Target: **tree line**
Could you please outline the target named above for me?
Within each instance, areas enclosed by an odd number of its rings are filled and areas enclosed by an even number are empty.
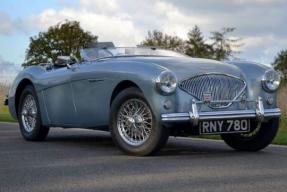
[[[158,47],[173,50],[187,55],[193,57],[221,60],[226,60],[234,58],[241,52],[237,51],[242,45],[241,38],[229,37],[236,29],[232,27],[227,27],[217,31],[210,32],[210,36],[206,39],[200,29],[196,24],[187,34],[186,41],[175,35],[169,35],[157,30],[148,31],[147,35],[143,41],[139,42],[139,46],[143,46]],[[79,58],[80,58],[80,49],[88,47],[92,43],[97,42],[98,37],[89,32],[82,29],[78,21],[70,21],[66,20],[65,22],[49,27],[47,31],[39,32],[37,36],[30,37],[30,42],[26,52],[25,62],[21,65],[25,66],[36,65],[40,63],[47,63],[48,61],[55,62],[58,55],[68,55],[72,54]],[[276,70],[280,72],[285,82],[287,78],[287,49],[279,52],[272,64]]]
[[[211,35],[207,40],[203,35],[199,27],[196,24],[187,34],[187,40],[184,40],[177,36],[173,36],[165,34],[163,32],[155,30],[153,31],[149,31],[147,37],[139,44],[145,46],[150,46],[161,47],[167,49],[169,49],[183,53],[192,57],[206,58],[211,59],[222,60],[226,60],[240,52],[234,51],[241,46],[242,46],[240,38],[231,38],[227,35],[235,30],[235,28],[224,28],[219,31],[215,31],[211,32]]]

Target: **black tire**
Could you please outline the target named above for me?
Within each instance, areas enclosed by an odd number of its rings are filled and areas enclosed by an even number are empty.
[[[42,121],[41,118],[39,105],[36,93],[35,92],[34,87],[31,85],[27,85],[22,92],[20,97],[18,109],[18,119],[20,127],[20,130],[22,135],[25,140],[34,141],[41,141],[45,139],[48,134],[49,130],[49,127],[46,127],[42,125]],[[23,118],[22,117],[22,113],[24,105],[25,99],[27,99],[27,97],[33,98],[35,102],[35,104],[37,111],[34,116],[35,120],[35,122],[34,126],[30,126],[32,127],[31,131],[27,131],[25,127]]]
[[[156,121],[155,116],[150,107],[150,106],[140,90],[134,87],[126,89],[119,93],[113,101],[111,106],[110,117],[110,129],[113,140],[117,147],[118,147],[127,154],[139,156],[145,156],[153,154],[160,150],[166,143],[168,139],[169,134],[167,129],[162,126]],[[134,99],[141,101],[145,103],[145,107],[148,107],[152,115],[151,125],[151,132],[147,140],[143,143],[137,146],[135,146],[127,142],[121,135],[120,130],[118,127],[117,123],[119,112],[124,103]]]
[[[225,142],[228,145],[234,149],[240,151],[258,151],[263,149],[267,147],[272,141],[275,137],[278,130],[279,124],[279,118],[274,118],[276,119],[272,119],[267,122],[261,123],[261,125],[256,122],[251,122],[251,133],[247,134],[222,134],[221,137]]]

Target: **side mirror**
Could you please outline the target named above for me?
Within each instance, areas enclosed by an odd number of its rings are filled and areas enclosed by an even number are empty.
[[[62,66],[66,66],[67,68],[73,70],[71,71],[75,71],[77,67],[70,65],[73,64],[79,61],[77,60],[75,60],[75,58],[71,56],[58,56],[56,60],[54,65]]]
[[[72,58],[71,60],[70,56],[58,56],[56,62],[58,64],[64,64],[71,63],[72,62]]]
[[[72,58],[71,60],[70,56],[58,56],[55,62],[56,65],[63,65],[61,66],[69,64],[72,62]]]

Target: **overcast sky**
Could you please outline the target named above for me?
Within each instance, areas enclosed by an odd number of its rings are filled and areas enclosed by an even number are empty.
[[[194,25],[198,25],[202,30],[205,36],[208,37],[210,31],[218,30],[224,27],[236,27],[237,29],[233,36],[243,38],[244,45],[241,49],[242,53],[237,57],[247,60],[257,61],[266,64],[270,64],[277,52],[283,49],[287,49],[287,0],[164,0],[71,0],[51,0],[47,1],[33,0],[6,0],[1,2],[0,7],[0,75],[3,74],[4,67],[6,72],[18,67],[24,61],[25,55],[25,51],[28,45],[30,36],[37,35],[38,31],[46,30],[48,26],[54,25],[66,19],[71,20],[78,20],[83,28],[91,32],[99,37],[99,41],[112,41],[119,46],[134,46],[144,39],[148,30],[156,29],[172,35],[177,35],[186,39],[186,34]]]

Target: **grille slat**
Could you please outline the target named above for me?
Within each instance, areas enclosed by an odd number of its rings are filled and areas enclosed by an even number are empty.
[[[210,93],[212,101],[231,101],[235,99],[242,94],[245,89],[246,85],[245,81],[235,77],[227,75],[221,74],[205,74],[203,75],[199,75],[183,81],[179,85],[179,87],[188,93],[195,97],[201,101],[203,101],[203,94]],[[232,102],[221,102],[219,103],[210,103],[209,106],[213,108],[219,108],[228,107]]]

